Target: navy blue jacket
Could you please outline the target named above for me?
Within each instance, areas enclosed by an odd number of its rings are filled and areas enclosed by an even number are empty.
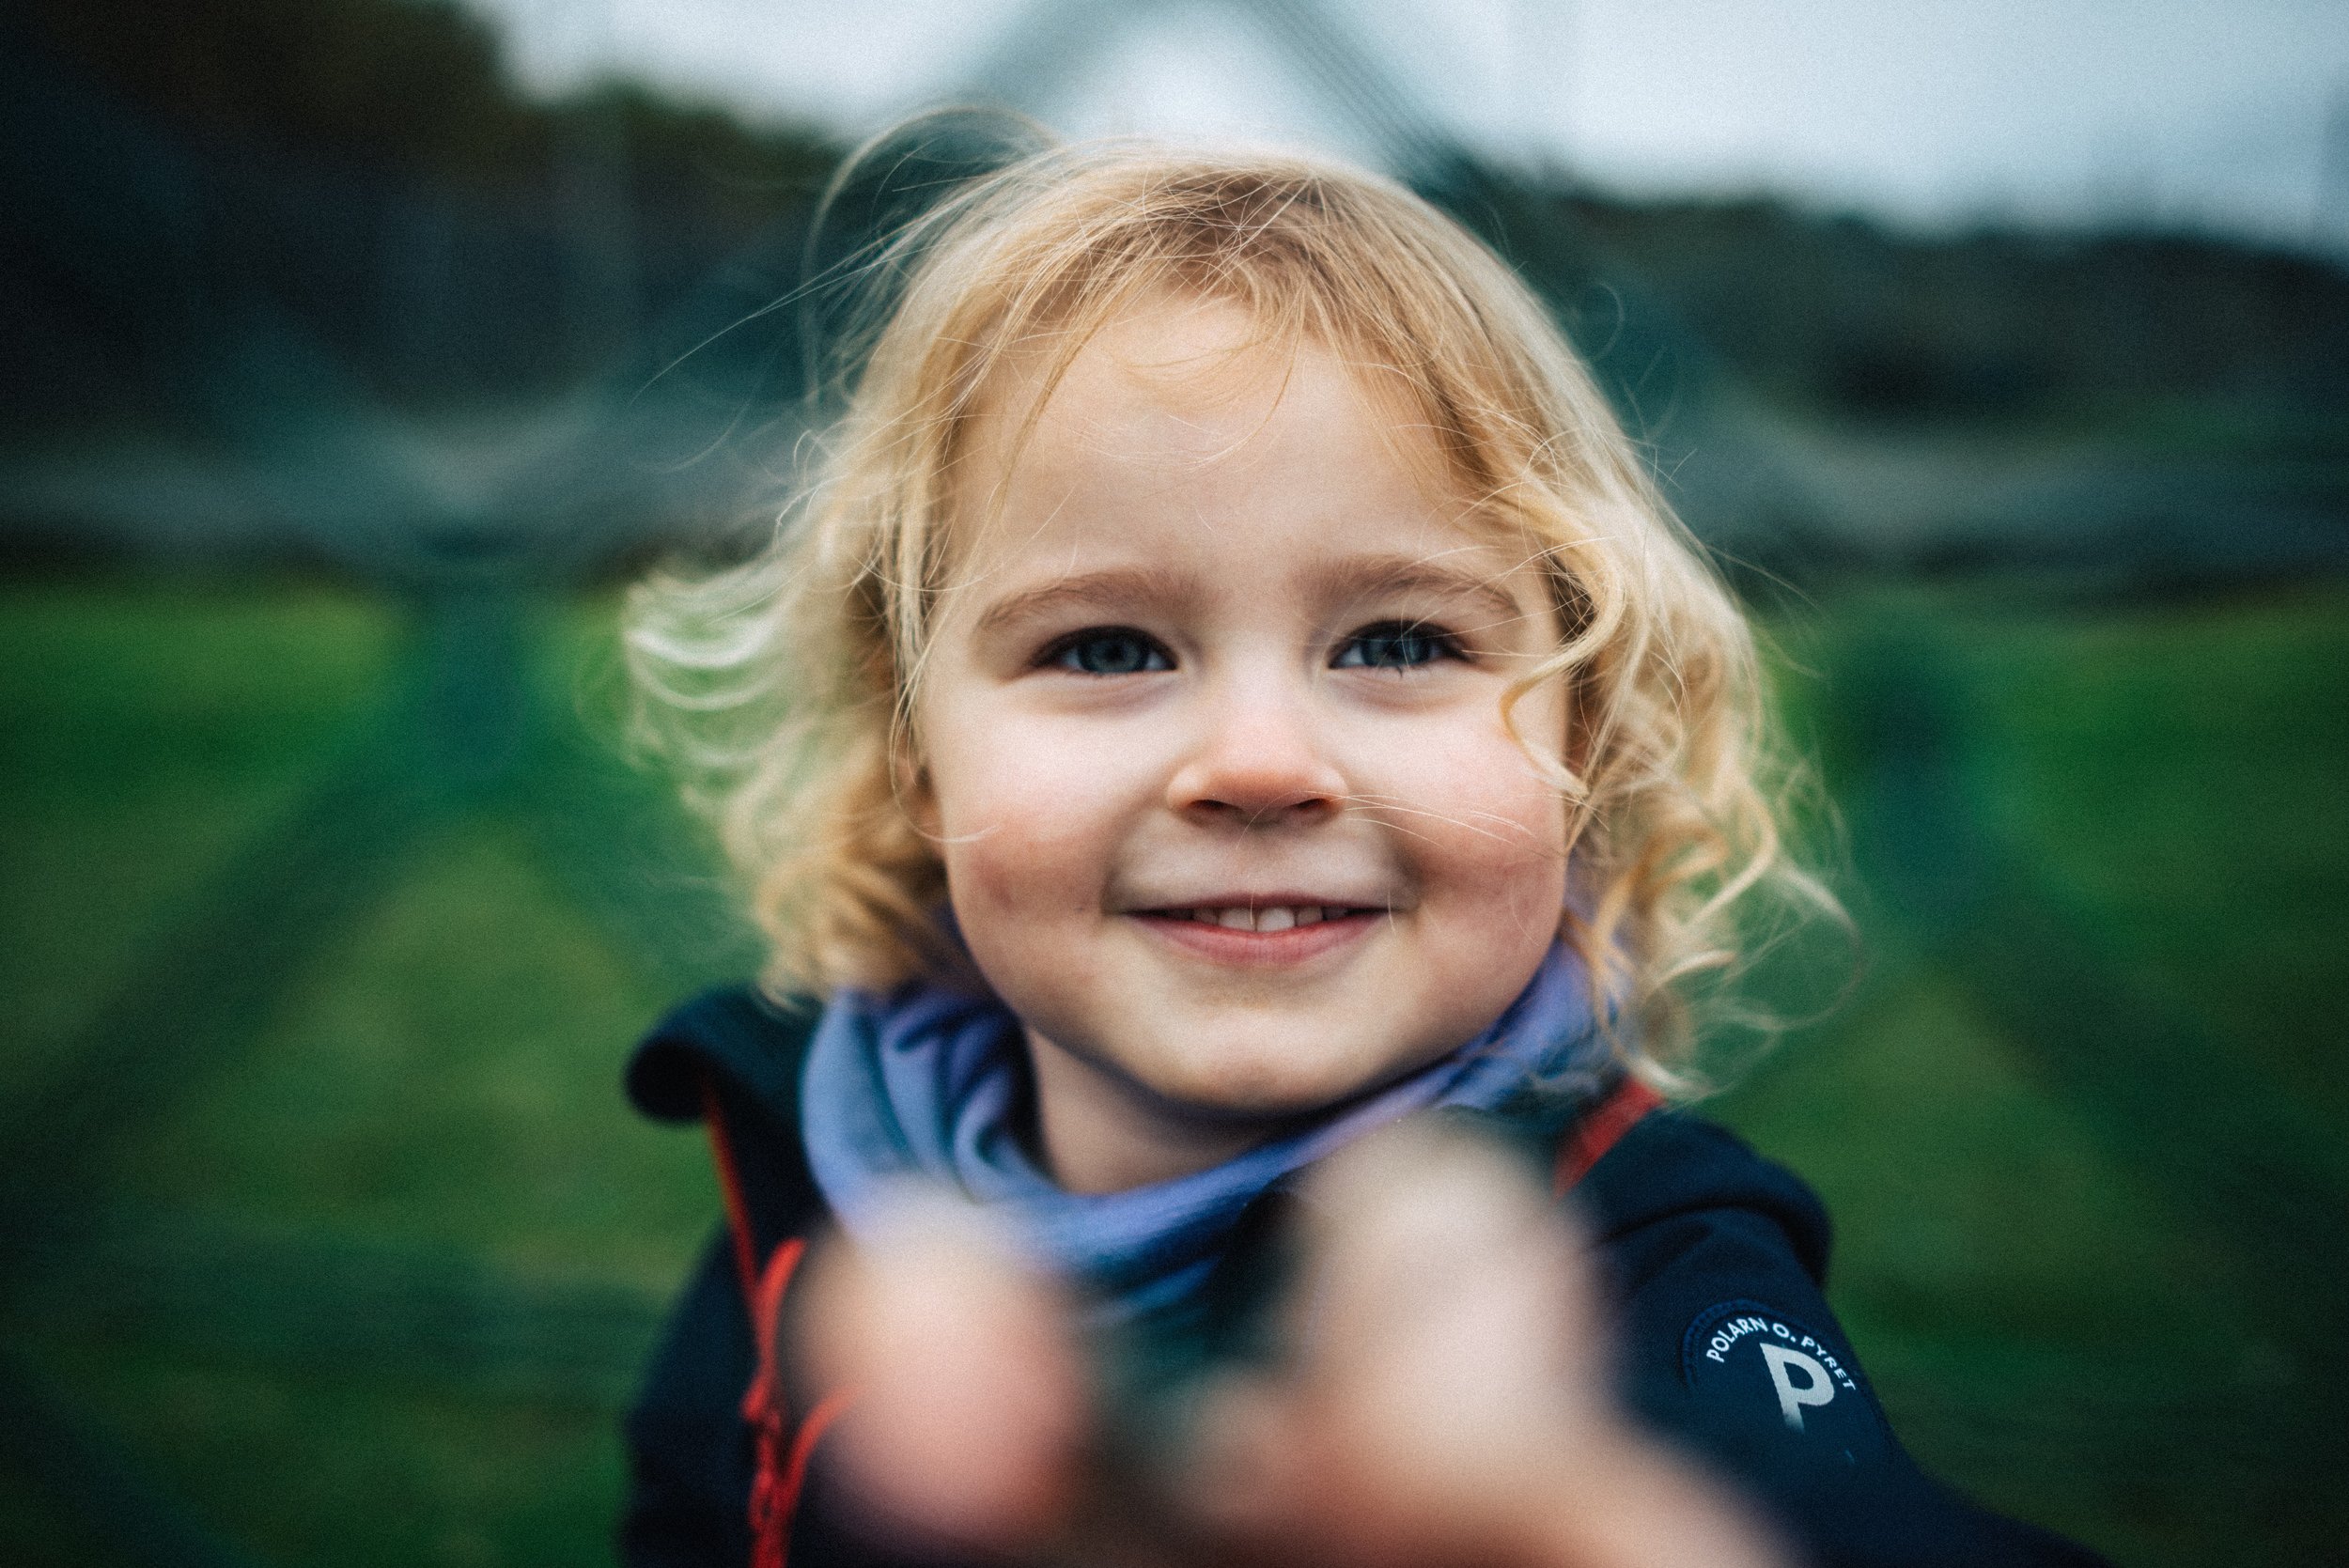
[[[1899,1446],[1821,1293],[1830,1242],[1827,1216],[1807,1186],[1720,1128],[1684,1112],[1654,1111],[1638,1122],[1588,1172],[1575,1190],[1612,1295],[1623,1398],[1647,1423],[1744,1487],[1823,1568],[2094,1564],[2094,1556],[2043,1532],[1984,1513],[1929,1480]],[[741,1408],[757,1353],[731,1242],[720,1233],[677,1304],[627,1427],[632,1483],[619,1541],[630,1568],[739,1568],[752,1560],[748,1510],[756,1455]],[[797,1075],[811,1018],[778,1012],[745,989],[708,993],[665,1018],[630,1059],[627,1086],[637,1108],[657,1120],[686,1123],[720,1108],[758,1257],[825,1228],[830,1219],[800,1150]],[[791,1568],[849,1568],[886,1560],[839,1527],[816,1463],[794,1514],[788,1543]]]

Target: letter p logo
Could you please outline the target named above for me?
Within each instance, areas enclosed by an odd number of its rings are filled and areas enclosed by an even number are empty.
[[[1768,1369],[1785,1422],[1791,1428],[1798,1432],[1804,1429],[1802,1407],[1825,1405],[1834,1398],[1834,1388],[1826,1368],[1815,1358],[1799,1351],[1766,1343],[1759,1346]],[[1799,1371],[1805,1381],[1798,1387],[1790,1376],[1790,1371]]]

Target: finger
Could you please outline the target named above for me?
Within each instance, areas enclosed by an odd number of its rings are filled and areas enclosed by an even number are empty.
[[[1517,1534],[1517,1514],[1543,1483],[1579,1407],[1567,1389],[1595,1379],[1567,1349],[1591,1317],[1571,1237],[1554,1222],[1540,1186],[1494,1147],[1433,1128],[1407,1126],[1356,1146],[1322,1169],[1305,1195],[1306,1275],[1291,1305],[1289,1353],[1279,1374],[1230,1378],[1200,1403],[1181,1495],[1191,1514],[1220,1538],[1266,1560],[1360,1563],[1505,1560],[1495,1545]]]
[[[951,1546],[1007,1554],[1029,1550],[1059,1531],[1073,1507],[1089,1422],[1090,1394],[1060,1291],[1019,1261],[978,1211],[932,1194],[908,1194],[894,1203],[857,1243],[831,1248],[813,1266],[800,1342],[804,1364],[817,1388],[849,1389],[852,1399],[831,1441],[830,1473],[854,1506],[879,1530],[924,1547]]]
[[[1593,1406],[1603,1398],[1596,1317],[1580,1250],[1534,1177],[1502,1150],[1484,1141],[1435,1126],[1407,1124],[1356,1146],[1330,1163],[1314,1188],[1308,1240],[1314,1260],[1302,1342],[1304,1372],[1330,1418],[1348,1427],[1363,1459],[1392,1466],[1457,1494],[1464,1486],[1508,1486],[1524,1454],[1571,1440],[1567,1428],[1597,1419]]]
[[[1735,1496],[1641,1433],[1615,1406],[1609,1386],[1597,1284],[1583,1238],[1530,1172],[1498,1146],[1450,1128],[1406,1124],[1330,1161],[1315,1190],[1310,1228],[1317,1291],[1305,1327],[1300,1380],[1328,1474],[1310,1492],[1318,1506],[1380,1523],[1374,1541],[1403,1555],[1361,1554],[1357,1560],[1517,1561],[1571,1568],[1752,1568],[1778,1560],[1769,1534]]]

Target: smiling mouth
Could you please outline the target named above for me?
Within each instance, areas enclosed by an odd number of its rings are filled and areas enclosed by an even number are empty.
[[[1176,952],[1209,965],[1254,970],[1283,970],[1338,961],[1336,955],[1355,950],[1379,931],[1393,911],[1390,907],[1309,903],[1292,893],[1251,903],[1155,908],[1132,911],[1129,916]]]
[[[1230,930],[1273,933],[1355,916],[1383,913],[1382,909],[1333,905],[1294,905],[1290,904],[1166,909],[1147,911],[1156,918],[1210,925]]]

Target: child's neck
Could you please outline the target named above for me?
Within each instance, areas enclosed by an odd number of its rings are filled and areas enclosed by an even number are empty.
[[[1283,1121],[1201,1117],[1185,1113],[1133,1082],[1029,1031],[1028,1041],[1037,1101],[1037,1132],[1044,1167],[1061,1188],[1072,1193],[1109,1193],[1170,1180],[1214,1167],[1277,1135],[1287,1125]]]

